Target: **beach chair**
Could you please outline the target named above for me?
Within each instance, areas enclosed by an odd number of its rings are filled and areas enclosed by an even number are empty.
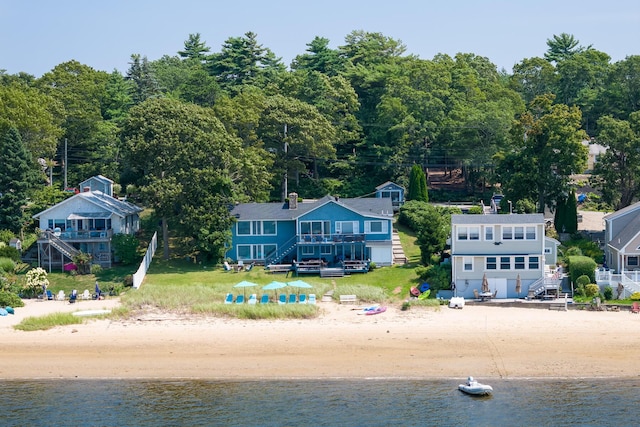
[[[240,259],[237,263],[237,272],[239,272],[243,270],[244,268],[244,262],[241,260]]]
[[[228,271],[227,272],[234,270],[232,268],[227,261],[224,261],[223,265],[224,271]]]
[[[255,263],[252,263],[250,264],[245,267],[245,271],[249,272],[250,271],[251,271],[254,266]]]
[[[307,302],[307,298],[306,294],[300,294],[298,302],[300,304],[306,304]]]
[[[640,313],[640,303],[638,302],[633,302],[631,309],[631,313],[637,314]]]
[[[473,292],[475,300],[480,300],[480,298],[479,293],[477,289],[474,289]]]
[[[285,294],[281,294],[279,295],[278,304],[286,304],[286,296]]]
[[[233,294],[228,292],[225,298],[225,304],[231,304],[233,301]]]
[[[297,300],[296,294],[290,294],[289,296],[288,303],[290,304],[294,304],[298,301]]]
[[[77,290],[74,289],[70,295],[69,298],[69,303],[71,304],[76,302],[77,298],[78,295]]]
[[[248,300],[248,304],[250,304],[255,305],[257,302],[257,295],[255,294],[251,294]]]
[[[54,297],[51,291],[50,290],[46,290],[46,299],[49,300],[54,300]]]
[[[91,295],[88,289],[85,289],[81,297],[84,300],[89,300],[91,299]]]
[[[56,298],[59,301],[64,301],[66,299],[65,294],[66,293],[62,290],[60,290]]]
[[[316,303],[316,295],[314,294],[309,294],[308,300],[308,304],[311,304],[315,305]]]
[[[267,294],[263,294],[261,297],[260,303],[262,304],[266,304],[269,303],[269,296]]]
[[[240,304],[244,303],[244,295],[238,295],[236,299],[236,304]]]

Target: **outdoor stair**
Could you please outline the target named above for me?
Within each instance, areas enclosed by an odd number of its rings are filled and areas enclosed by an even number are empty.
[[[80,254],[82,252],[77,249],[70,244],[60,239],[51,232],[47,232],[47,237],[50,245],[53,247],[65,256],[71,259]]]
[[[393,230],[392,240],[393,264],[405,264],[407,261],[399,236],[398,232],[395,230]]]

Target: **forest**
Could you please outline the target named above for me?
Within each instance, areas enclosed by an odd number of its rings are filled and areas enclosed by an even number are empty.
[[[423,59],[407,54],[404,43],[380,33],[352,31],[335,50],[325,38],[317,37],[287,66],[251,32],[228,39],[215,51],[197,33],[188,35],[182,50],[151,61],[141,54],[132,54],[127,72],[97,70],[71,59],[37,78],[27,73],[10,74],[0,71],[0,230],[33,231],[31,216],[70,195],[64,190],[98,173],[116,181],[118,194],[150,208],[166,221],[171,231],[204,253],[217,257],[229,237],[229,206],[239,202],[283,201],[293,190],[306,199],[328,195],[355,197],[372,193],[376,186],[388,180],[407,186],[411,168],[418,164],[425,172],[438,171],[462,184],[462,192],[454,195],[429,189],[429,200],[487,200],[497,188],[521,211],[541,211],[565,202],[576,186],[571,177],[587,169],[588,146],[582,141],[606,146],[589,178],[603,206],[618,210],[636,201],[640,179],[640,55],[612,63],[610,56],[564,33],[547,39],[544,57],[524,58],[509,71],[499,70],[488,58],[467,53]]]

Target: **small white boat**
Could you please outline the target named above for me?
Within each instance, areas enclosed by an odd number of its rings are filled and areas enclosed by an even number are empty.
[[[475,395],[488,395],[492,393],[493,389],[490,385],[482,384],[478,382],[472,377],[468,377],[467,382],[458,386],[459,390],[468,394]]]

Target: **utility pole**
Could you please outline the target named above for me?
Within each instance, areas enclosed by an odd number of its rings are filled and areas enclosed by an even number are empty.
[[[65,138],[64,153],[64,160],[63,164],[64,168],[64,185],[63,190],[67,190],[65,189],[68,188],[67,175],[68,166],[67,159],[67,138]]]
[[[283,196],[282,201],[284,202],[288,196],[288,170],[287,159],[288,145],[286,141],[287,135],[287,123],[284,126],[284,134],[283,132],[284,138],[284,165],[285,171],[284,169],[283,186]]]

